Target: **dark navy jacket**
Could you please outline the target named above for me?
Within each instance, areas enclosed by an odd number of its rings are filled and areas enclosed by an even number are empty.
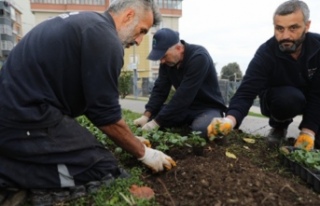
[[[316,132],[319,130],[320,122],[320,41],[320,35],[308,32],[306,35],[301,54],[297,61],[289,55],[280,51],[275,37],[273,37],[259,47],[250,63],[240,86],[236,93],[231,100],[227,113],[227,115],[233,115],[237,121],[237,126],[239,126],[244,118],[247,114],[255,98],[267,88],[281,86],[291,86],[299,89],[305,94],[307,101],[306,109],[303,114],[303,119],[300,125],[300,128],[307,128]]]
[[[76,12],[68,15],[64,14],[41,23],[31,30],[16,46],[11,52],[0,73],[0,125],[15,128],[43,128],[51,126],[60,121],[63,115],[74,117],[84,114],[97,126],[115,123],[121,119],[121,110],[118,100],[117,80],[123,65],[124,49],[117,33],[113,19],[109,14],[101,14],[93,12]]]
[[[149,100],[145,108],[153,114],[157,113],[166,100],[172,85],[176,91],[170,102],[159,112],[155,119],[162,126],[164,122],[179,118],[183,121],[187,110],[204,110],[212,108],[220,109],[223,113],[225,111],[226,107],[219,88],[217,76],[213,61],[207,50],[201,46],[186,43],[185,41],[181,40],[181,43],[185,45],[184,57],[179,68],[174,67],[170,67],[164,64],[160,64],[159,74]]]

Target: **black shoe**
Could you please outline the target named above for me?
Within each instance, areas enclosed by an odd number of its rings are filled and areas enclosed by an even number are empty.
[[[6,189],[1,189],[0,192],[0,206],[2,204],[9,195],[9,191],[5,190]]]
[[[78,185],[80,186],[71,187],[70,190],[70,199],[72,200],[77,199],[79,198],[87,195],[86,188],[84,185]]]
[[[61,203],[69,201],[70,197],[70,193],[68,189],[58,189],[54,191],[53,191],[51,195],[54,203],[56,204],[57,203]]]
[[[124,178],[122,179],[126,178],[130,178],[131,176],[125,169],[121,168],[119,168],[120,176],[119,174],[118,178]]]
[[[19,190],[21,191],[14,192],[10,192],[9,196],[4,200],[5,201],[1,203],[1,206],[17,206],[23,204],[26,200],[27,196],[27,192],[24,190]]]
[[[53,199],[51,195],[51,192],[45,189],[33,189],[29,192],[31,192],[31,201],[33,206],[52,206],[54,202],[53,203]]]
[[[102,185],[106,187],[110,187],[115,181],[115,179],[110,173],[108,174],[104,177],[102,178],[101,183]]]
[[[268,147],[272,148],[277,147],[279,147],[283,140],[285,140],[287,133],[287,129],[285,128],[272,128],[266,138],[268,146]]]
[[[101,182],[99,181],[92,181],[88,183],[87,182],[86,187],[88,194],[93,194],[98,192],[98,191],[101,187]]]

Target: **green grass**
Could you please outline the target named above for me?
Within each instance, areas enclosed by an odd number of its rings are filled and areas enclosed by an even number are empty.
[[[269,118],[259,113],[249,112],[248,115],[249,116],[259,117],[264,118]]]

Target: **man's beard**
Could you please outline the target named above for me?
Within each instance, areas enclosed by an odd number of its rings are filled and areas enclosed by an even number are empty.
[[[174,58],[175,59],[169,62],[165,62],[166,65],[170,67],[175,67],[176,66],[181,62],[179,58],[177,56]]]
[[[127,27],[125,27],[119,30],[118,35],[121,41],[123,46],[127,48],[128,48],[136,43],[133,36],[134,36],[134,30],[138,23],[138,18],[135,18],[134,22]]]
[[[306,35],[306,32],[304,31],[299,39],[295,40],[295,41],[287,39],[282,40],[278,42],[279,44],[279,48],[282,52],[286,53],[291,54],[295,52],[296,52],[296,50],[300,47],[304,40]],[[292,45],[290,46],[286,46],[285,43],[292,43]]]
[[[173,67],[177,65],[179,63],[175,62],[166,62],[165,64],[170,67]]]

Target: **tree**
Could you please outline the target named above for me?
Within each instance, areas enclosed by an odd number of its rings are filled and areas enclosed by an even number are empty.
[[[122,71],[119,78],[118,83],[118,88],[120,96],[123,100],[129,93],[130,95],[132,80],[132,72],[128,71]]]
[[[235,62],[231,63],[227,64],[229,65],[223,66],[223,67],[221,71],[221,79],[227,79],[231,81],[235,81],[243,79],[242,78],[242,71],[240,69],[239,65]]]

